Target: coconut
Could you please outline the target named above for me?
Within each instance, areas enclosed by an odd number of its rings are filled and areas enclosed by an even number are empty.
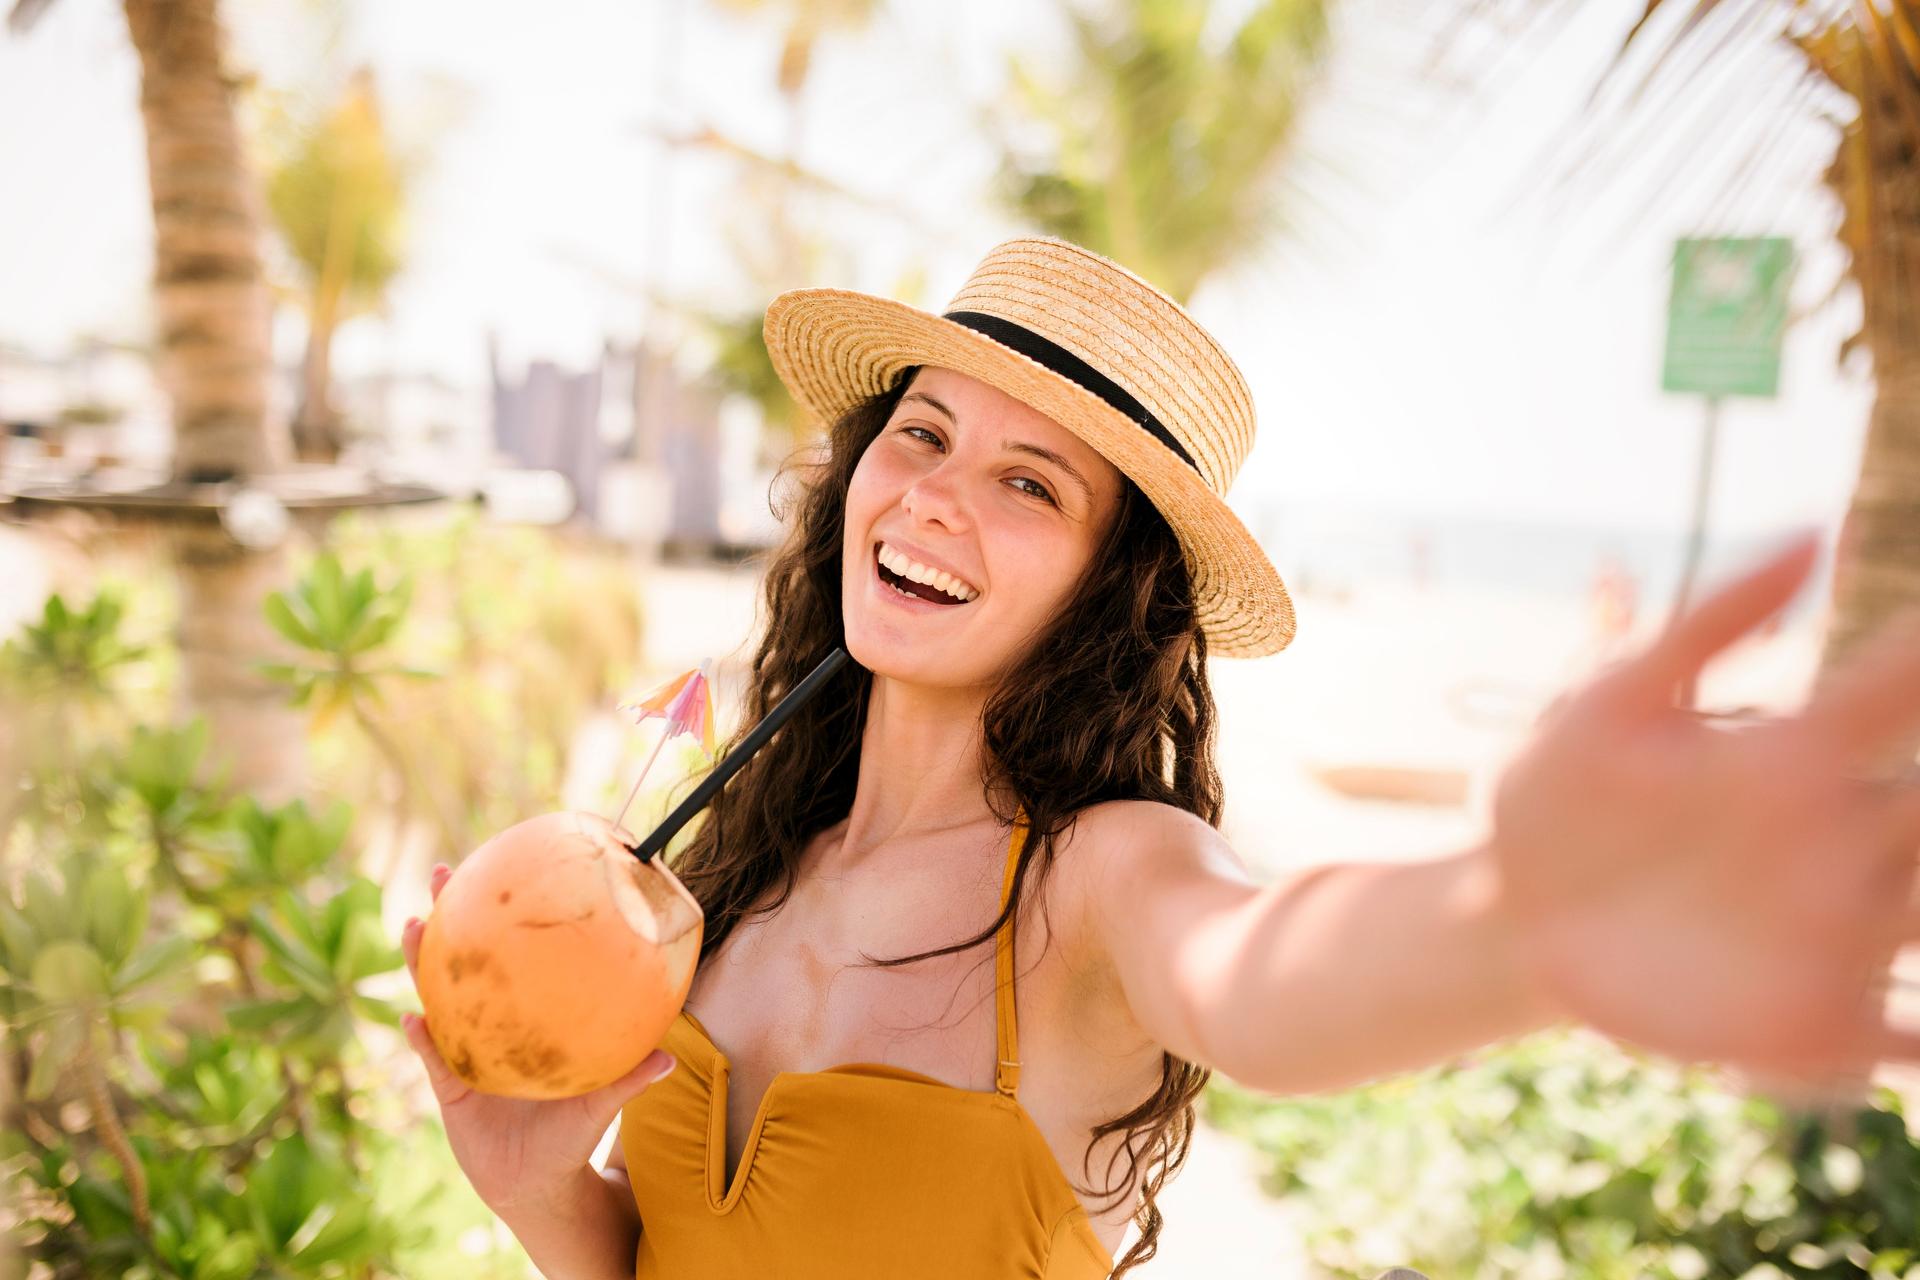
[[[657,1047],[687,997],[699,955],[704,921],[698,902],[658,857],[643,862],[634,855],[632,836],[596,814],[565,811],[534,817],[492,836],[458,866],[440,889],[419,941],[417,986],[433,1043],[450,1068],[476,1091],[528,1099],[554,1099],[586,1094],[625,1075]]]

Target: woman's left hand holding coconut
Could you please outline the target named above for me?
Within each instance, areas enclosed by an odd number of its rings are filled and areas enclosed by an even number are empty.
[[[1920,610],[1872,635],[1798,714],[1731,731],[1713,727],[1675,700],[1706,663],[1786,605],[1812,564],[1817,542],[1804,538],[1733,581],[1681,617],[1645,650],[1559,698],[1496,785],[1489,842],[1503,910],[1528,973],[1559,1010],[1620,1039],[1681,1059],[1726,1064],[1790,1095],[1856,1088],[1877,1061],[1920,1061],[1920,1029],[1890,1025],[1882,1006],[1894,953],[1920,936],[1913,896],[1920,853],[1920,788],[1874,771],[1920,728]]]

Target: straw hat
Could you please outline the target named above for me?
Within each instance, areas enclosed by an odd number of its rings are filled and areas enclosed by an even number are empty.
[[[1254,407],[1245,378],[1223,349],[1175,301],[1114,261],[1059,238],[1022,236],[992,247],[939,316],[884,297],[831,288],[794,289],[776,296],[765,312],[764,339],[778,375],[803,409],[825,423],[888,386],[902,369],[920,364],[950,368],[986,382],[1052,418],[1106,457],[1150,498],[1178,536],[1192,577],[1200,621],[1212,654],[1251,658],[1281,651],[1296,631],[1292,602],[1279,574],[1223,497],[1254,441]]]

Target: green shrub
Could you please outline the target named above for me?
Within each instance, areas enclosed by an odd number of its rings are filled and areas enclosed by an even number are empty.
[[[77,1277],[526,1277],[526,1259],[461,1178],[397,1030],[403,959],[383,920],[381,886],[359,872],[351,804],[267,806],[207,776],[208,728],[199,718],[175,727],[150,723],[168,703],[138,668],[160,646],[124,641],[121,593],[104,590],[82,609],[53,596],[37,621],[0,649],[0,689],[14,737],[5,789],[15,798],[0,849],[0,1014],[16,1112],[0,1124],[0,1224],[36,1276]],[[350,581],[325,557],[288,595],[305,601]],[[355,586],[348,594],[395,629],[405,595]]]
[[[1207,1120],[1250,1141],[1272,1164],[1262,1184],[1275,1195],[1297,1198],[1310,1255],[1332,1274],[1372,1275],[1391,1265],[1412,1266],[1440,1280],[1492,1276],[1561,1277],[1596,1280],[1765,1276],[1920,1277],[1920,1155],[1893,1091],[1878,1089],[1870,1103],[1839,1123],[1734,1092],[1713,1073],[1630,1052],[1583,1028],[1528,1036],[1458,1062],[1333,1095],[1278,1100],[1217,1077],[1204,1098]]]

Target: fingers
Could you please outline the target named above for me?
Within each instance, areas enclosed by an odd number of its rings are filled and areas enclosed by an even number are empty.
[[[421,935],[424,929],[424,923],[417,917],[409,917],[403,928],[402,939],[402,951],[411,980],[418,986],[418,955]]]
[[[1822,541],[1819,529],[1805,531],[1767,558],[1720,587],[1671,623],[1639,658],[1622,664],[1597,682],[1646,710],[1671,708],[1681,685],[1696,680],[1707,662],[1776,613],[1792,599],[1818,557]]]
[[[419,942],[424,926],[419,917],[409,917],[402,930],[402,950],[410,976],[417,988]],[[452,871],[443,863],[436,863],[430,873],[430,896],[435,902]]]
[[[437,1101],[443,1107],[458,1101],[472,1091],[447,1065],[432,1041],[425,1019],[419,1015],[409,1013],[402,1016],[402,1028],[409,1045],[421,1059],[425,1067]]]
[[[1898,743],[1920,720],[1920,608],[1909,607],[1869,636],[1845,664],[1816,691],[1801,714],[1802,722],[1826,735],[1838,750],[1850,759],[1865,760]]]
[[[625,1104],[652,1084],[663,1078],[677,1067],[677,1060],[662,1049],[655,1049],[629,1072],[587,1096],[587,1102],[594,1115],[604,1114],[608,1124]]]

